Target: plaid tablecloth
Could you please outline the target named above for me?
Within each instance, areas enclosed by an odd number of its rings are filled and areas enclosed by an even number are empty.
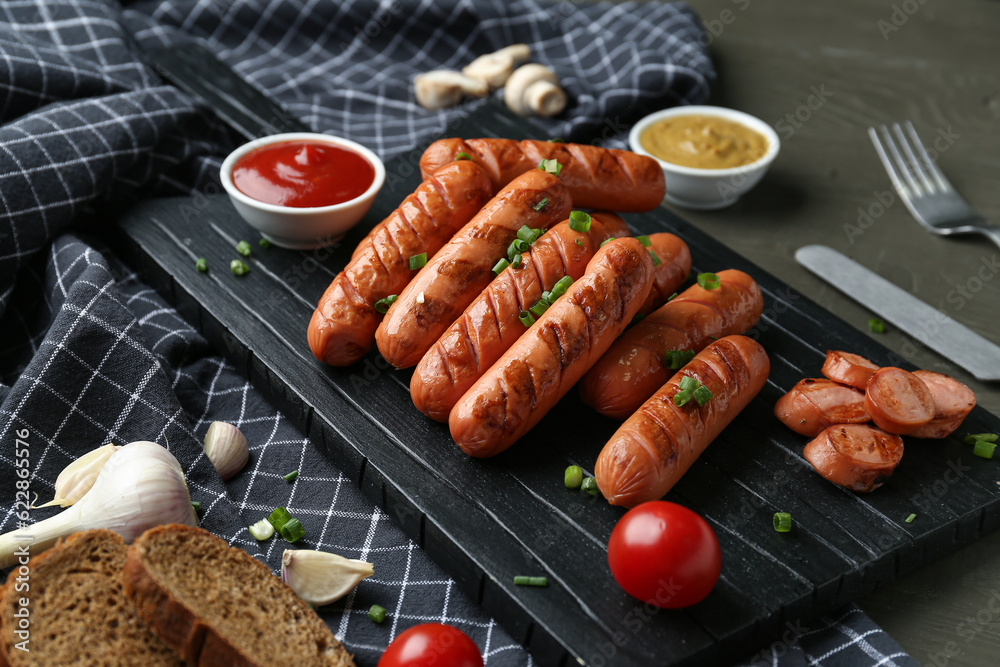
[[[372,147],[384,160],[430,140],[482,100],[445,112],[426,112],[413,102],[410,80],[418,71],[459,67],[476,55],[521,41],[531,44],[534,60],[556,68],[572,101],[562,119],[542,121],[551,135],[623,146],[626,130],[641,114],[670,105],[705,101],[713,75],[697,18],[681,3],[579,5],[525,0],[357,0],[155,0],[121,5],[111,0],[4,0],[0,5],[0,512],[0,533],[15,529],[15,434],[28,432],[31,492],[48,501],[57,473],[74,458],[103,443],[151,440],[169,446],[184,467],[194,499],[202,502],[202,525],[278,569],[283,541],[255,542],[246,529],[276,506],[286,506],[307,528],[300,545],[373,561],[376,573],[343,600],[320,611],[362,665],[375,665],[382,650],[401,630],[424,621],[450,622],[472,636],[488,665],[531,665],[529,654],[474,604],[279,413],[270,406],[166,303],[105,247],[100,238],[112,229],[105,210],[123,199],[202,191],[215,181],[221,158],[239,141],[210,112],[158,79],[136,48],[200,38],[246,79],[267,92],[316,130],[344,135]],[[748,658],[747,664],[908,665],[915,662],[855,607],[791,634]],[[244,472],[224,485],[202,453],[200,442],[214,419],[237,424],[251,442],[251,462]],[[387,608],[389,619],[379,626],[366,617],[372,603]],[[32,522],[53,514],[52,509],[31,511]],[[292,469],[301,473],[291,484],[281,478]]]

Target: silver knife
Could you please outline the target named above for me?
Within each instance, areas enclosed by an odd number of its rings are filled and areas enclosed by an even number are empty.
[[[795,259],[812,272],[897,327],[968,371],[979,380],[990,381],[1000,380],[1000,347],[851,259],[827,246],[810,245],[799,248],[795,254]]]

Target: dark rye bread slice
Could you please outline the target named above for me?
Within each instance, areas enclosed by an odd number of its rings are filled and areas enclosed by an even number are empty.
[[[0,593],[0,664],[12,667],[57,667],[61,666],[112,667],[122,666],[135,667],[183,666],[183,662],[166,646],[156,638],[139,618],[123,590],[122,571],[128,550],[120,535],[108,530],[96,529],[75,534],[28,561],[26,577],[15,567]],[[15,647],[22,639],[14,634],[20,620],[13,615],[19,610],[21,597],[27,599],[30,615],[28,653]],[[16,590],[20,582],[22,590]]]
[[[355,665],[352,658],[314,611],[264,565],[241,549],[231,547],[223,540],[202,529],[175,524],[149,529],[130,546],[124,570],[125,590],[140,615],[160,639],[191,664],[201,667],[244,666],[347,667]]]

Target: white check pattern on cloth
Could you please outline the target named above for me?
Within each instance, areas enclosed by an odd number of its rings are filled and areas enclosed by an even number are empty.
[[[276,411],[165,302],[104,247],[100,236],[109,232],[109,206],[135,197],[201,192],[214,181],[221,158],[238,140],[207,110],[159,80],[132,45],[135,39],[150,47],[198,37],[245,77],[317,130],[350,136],[388,158],[429,141],[483,101],[441,113],[429,113],[413,103],[410,80],[421,70],[460,66],[476,55],[519,41],[531,43],[535,59],[557,69],[572,100],[566,119],[541,122],[553,136],[623,146],[623,134],[637,117],[665,105],[705,101],[712,72],[696,17],[683,5],[666,3],[577,5],[526,0],[400,0],[332,2],[325,0],[149,0],[122,7],[112,0],[6,0],[0,4],[0,481],[0,532],[14,528],[14,432],[28,431],[31,491],[47,501],[57,473],[77,456],[105,443],[153,440],[170,447],[184,468],[193,498],[202,503],[202,525],[277,569],[285,544],[278,538],[258,544],[246,527],[283,505],[305,525],[306,537],[297,547],[322,549],[375,563],[375,574],[344,599],[320,611],[362,666],[374,664],[391,639],[413,624],[430,621],[451,623],[473,637],[489,666],[533,664],[526,652],[473,603],[282,415]],[[908,665],[914,662],[861,612],[851,610],[798,636],[788,645],[770,647],[747,664]],[[200,441],[214,419],[236,424],[251,441],[251,464],[225,485],[201,452]],[[390,617],[380,626],[366,618],[372,603],[386,607]],[[32,522],[54,513],[51,508],[32,511]],[[290,484],[281,477],[293,469],[301,474]]]

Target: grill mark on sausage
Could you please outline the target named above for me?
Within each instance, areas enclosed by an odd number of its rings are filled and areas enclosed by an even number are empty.
[[[585,169],[590,183],[597,183],[599,176],[595,171],[594,166],[585,154],[583,150],[580,146],[573,144],[565,144],[563,150],[569,154],[577,167]]]
[[[406,204],[405,200],[401,206],[397,208],[396,213],[397,217],[402,221],[416,238],[418,242],[422,242],[422,240],[419,233],[405,213]],[[410,200],[417,208],[416,203],[418,198],[414,197]],[[393,235],[386,228],[386,235],[392,237]],[[393,239],[395,244],[397,242]]]
[[[627,161],[623,159],[623,155],[618,151],[613,149],[608,151],[611,156],[618,166],[620,170],[628,179],[629,183],[629,187],[635,187],[635,180],[631,172],[631,170]]]
[[[442,199],[448,211],[456,208],[449,195],[448,189],[435,171],[435,175],[428,179],[429,184],[433,187],[438,196]],[[436,221],[427,211],[422,201],[419,201],[419,207],[434,223],[437,229]]]
[[[475,364],[477,371],[481,371],[479,364],[480,357],[478,347],[470,334],[467,317],[464,315],[459,318],[460,326],[460,331],[464,338],[467,344],[467,348],[471,355]],[[449,381],[454,384],[451,374],[449,372]],[[489,296],[487,296],[487,302],[489,302]]]

